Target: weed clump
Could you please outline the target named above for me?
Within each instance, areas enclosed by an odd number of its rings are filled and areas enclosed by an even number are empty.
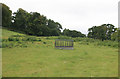
[[[43,42],[43,44],[46,44],[46,42]]]
[[[10,37],[9,36],[8,41],[14,41],[16,40],[12,37]]]

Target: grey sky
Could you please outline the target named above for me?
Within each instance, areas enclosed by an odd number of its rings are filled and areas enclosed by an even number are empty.
[[[27,11],[30,12],[39,12],[39,13],[44,15],[48,17],[46,18],[52,19],[57,22],[59,22],[62,26],[63,28],[67,28],[73,30],[81,31],[82,33],[87,34],[87,32],[88,28],[89,28],[96,25],[97,26],[105,23],[110,23],[118,27],[118,1],[120,0],[1,0],[0,2],[4,3],[9,6],[12,11],[15,12],[19,9],[17,8],[22,8]]]

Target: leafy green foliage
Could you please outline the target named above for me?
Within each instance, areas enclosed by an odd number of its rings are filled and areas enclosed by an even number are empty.
[[[41,13],[33,12],[29,13],[26,11],[20,8],[19,8],[17,12],[14,13],[13,20],[13,29],[15,29],[19,31],[21,31],[26,34],[30,35],[43,36],[59,36],[61,33],[62,26],[57,22],[52,21],[54,20],[48,19],[43,15],[39,14]]]
[[[11,18],[12,12],[8,6],[2,3],[1,2],[0,4],[2,4],[2,26],[4,27],[8,27],[8,29],[11,25],[11,24],[12,16]]]
[[[8,29],[13,29],[11,30],[18,31],[24,33],[28,35],[43,36],[58,36],[62,34],[61,29],[62,29],[62,25],[60,23],[53,21],[55,20],[47,19],[46,16],[42,15],[39,13],[35,12],[31,12],[29,13],[21,8],[18,9],[16,13],[15,11],[13,14],[13,16],[11,16],[11,11],[8,9],[10,8],[5,5],[4,6],[4,10],[3,8],[4,11],[3,22],[5,22],[3,25],[7,26],[5,27],[9,27],[11,28]],[[65,29],[64,28],[63,35],[73,37],[85,37],[85,35],[80,32],[73,30],[74,31],[67,29],[69,30]],[[12,18],[12,22],[11,26],[10,26],[10,22],[11,24],[11,20]],[[5,13],[9,13],[8,15],[6,14],[5,16]],[[5,18],[6,21],[4,21]],[[7,7],[7,11],[6,9]],[[6,24],[8,25],[4,25]]]
[[[111,40],[114,41],[119,41],[120,39],[120,30],[116,29],[118,30],[111,35]]]
[[[28,11],[27,13],[25,10],[24,10],[20,8],[19,10],[18,8],[17,12],[14,12],[13,15],[14,15],[12,19],[13,19],[13,27],[12,25],[13,28],[21,31],[25,31],[25,30],[27,26],[26,24],[29,17]]]
[[[100,26],[93,26],[93,27],[88,29],[89,32],[88,35],[89,38],[99,39],[103,41],[104,40],[111,40],[111,35],[115,32],[117,28],[115,28],[115,26],[111,24],[104,24]]]
[[[74,30],[64,29],[63,31],[63,35],[71,37],[85,37],[87,36],[78,31]]]

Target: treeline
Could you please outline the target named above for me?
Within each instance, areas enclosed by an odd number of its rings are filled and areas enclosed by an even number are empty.
[[[71,37],[86,37],[86,35],[81,33],[82,32],[79,32],[75,30],[70,30],[65,28],[63,31],[63,35]]]
[[[11,29],[12,28],[14,30],[22,32],[29,35],[44,36],[54,36],[65,35],[69,36],[72,35],[72,37],[81,37],[85,36],[85,35],[78,31],[73,31],[75,30],[71,31],[73,30],[66,31],[66,33],[62,33],[61,31],[62,29],[62,25],[59,23],[54,21],[54,20],[49,19],[48,20],[46,16],[39,14],[41,13],[35,12],[31,12],[29,13],[21,8],[18,9],[16,13],[15,11],[12,15],[12,11],[9,8],[9,7],[4,4],[3,3],[2,10],[3,14],[4,14],[2,19],[3,21],[3,27],[6,27]],[[67,34],[70,33],[69,35]]]
[[[17,12],[13,13],[13,17],[12,21],[13,20],[12,24],[12,28],[16,28],[14,29],[19,30],[25,33],[30,35],[45,36],[57,36],[61,34],[61,31],[62,27],[60,23],[56,22],[52,21],[54,20],[48,19],[43,15],[40,15],[40,13],[34,12],[29,13],[26,11],[20,8]]]
[[[62,33],[61,30],[63,29],[61,24],[59,22],[55,22],[54,20],[49,19],[48,20],[46,16],[39,14],[41,13],[35,12],[31,12],[29,13],[21,8],[18,9],[17,12],[12,13],[12,12],[9,8],[9,7],[4,4],[0,3],[2,4],[2,26],[7,28],[12,29],[15,31],[21,32],[29,35],[42,36],[60,36],[60,35],[72,37],[86,37],[86,35],[81,33],[81,32],[74,30],[64,29]],[[111,24],[103,24],[99,26],[94,26],[88,29],[88,32],[87,37],[95,39],[99,39],[103,41],[104,40],[111,40],[115,41],[116,39],[118,42],[118,32],[119,32],[118,28],[115,28],[115,26]]]
[[[115,26],[111,24],[103,24],[100,26],[93,26],[93,27],[88,29],[88,37],[90,38],[99,39],[103,41],[104,40],[114,40],[112,41],[118,40],[118,32],[120,32],[117,27],[116,29]]]

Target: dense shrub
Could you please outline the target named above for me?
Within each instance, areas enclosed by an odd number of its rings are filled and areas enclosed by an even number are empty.
[[[43,42],[43,44],[46,44],[46,42]]]
[[[14,41],[16,40],[12,37],[10,37],[9,36],[8,41]]]
[[[20,38],[16,37],[10,37],[9,36],[8,41],[20,41]]]

